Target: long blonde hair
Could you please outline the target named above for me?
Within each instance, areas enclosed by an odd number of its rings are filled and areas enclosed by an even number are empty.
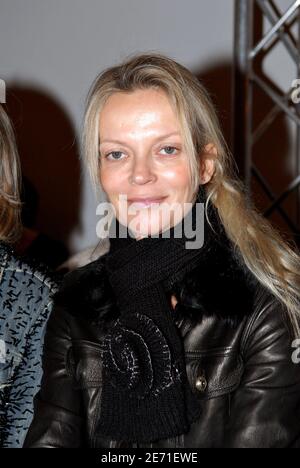
[[[20,210],[21,212],[20,193],[20,165],[16,142],[14,132],[9,118],[2,105],[0,105],[0,240],[9,243],[14,243],[19,239],[21,231]]]
[[[258,212],[251,200],[244,184],[238,177],[236,164],[225,142],[214,106],[208,93],[199,80],[187,69],[172,59],[161,54],[148,52],[127,57],[123,63],[105,70],[95,80],[88,95],[83,132],[83,155],[95,187],[99,186],[99,116],[106,101],[114,92],[131,92],[137,89],[159,88],[165,91],[176,110],[182,130],[186,150],[189,155],[189,161],[192,189],[195,194],[199,185],[200,156],[204,153],[204,149],[207,144],[213,143],[218,151],[215,161],[215,170],[212,178],[205,186],[207,195],[206,216],[208,222],[207,209],[209,201],[217,208],[223,226],[235,249],[242,257],[246,265],[260,282],[279,299],[287,312],[296,335],[299,335],[300,301],[300,255],[295,243],[283,238],[265,217]]]

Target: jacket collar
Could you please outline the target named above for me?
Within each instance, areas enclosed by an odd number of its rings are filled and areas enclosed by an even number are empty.
[[[2,261],[12,257],[14,251],[11,245],[8,244],[3,241],[0,240],[0,260],[2,264]]]

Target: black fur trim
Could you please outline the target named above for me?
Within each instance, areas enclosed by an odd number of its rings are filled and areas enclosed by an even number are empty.
[[[104,268],[105,254],[99,259],[66,274],[59,290],[54,297],[54,303],[63,307],[73,316],[82,318],[92,323],[106,325],[119,316],[119,311],[117,307],[113,292],[106,276]]]
[[[194,323],[201,322],[203,317],[214,316],[234,327],[239,324],[244,317],[250,315],[253,311],[256,291],[260,283],[246,266],[240,256],[227,248],[216,244],[210,254],[206,263],[198,266],[185,277],[183,281],[173,285],[170,292],[175,295],[178,300],[178,306],[176,309],[176,321],[187,317]]]

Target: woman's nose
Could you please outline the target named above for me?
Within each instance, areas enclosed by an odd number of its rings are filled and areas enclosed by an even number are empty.
[[[141,184],[145,184],[154,181],[156,177],[151,167],[151,165],[141,161],[139,162],[135,162],[132,168],[132,170],[130,176],[130,183]]]

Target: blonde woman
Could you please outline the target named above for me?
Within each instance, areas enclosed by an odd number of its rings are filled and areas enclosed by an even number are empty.
[[[47,329],[42,387],[35,401],[35,415],[25,443],[26,447],[201,447],[300,447],[300,366],[295,358],[295,340],[299,335],[299,253],[283,239],[251,204],[243,184],[236,176],[232,158],[226,148],[215,111],[207,92],[189,70],[165,55],[148,53],[131,56],[125,62],[101,72],[92,86],[87,104],[84,133],[85,157],[94,185],[104,191],[115,215],[111,220],[109,232],[110,250],[96,260],[68,274],[59,292]]]
[[[4,108],[0,104],[0,447],[15,448],[22,447],[26,433],[31,422],[33,414],[33,398],[39,388],[42,373],[41,358],[45,325],[51,309],[52,302],[51,297],[57,288],[54,280],[43,266],[18,257],[13,248],[14,243],[19,239],[21,232],[19,186],[20,174],[19,159],[13,129]]]

